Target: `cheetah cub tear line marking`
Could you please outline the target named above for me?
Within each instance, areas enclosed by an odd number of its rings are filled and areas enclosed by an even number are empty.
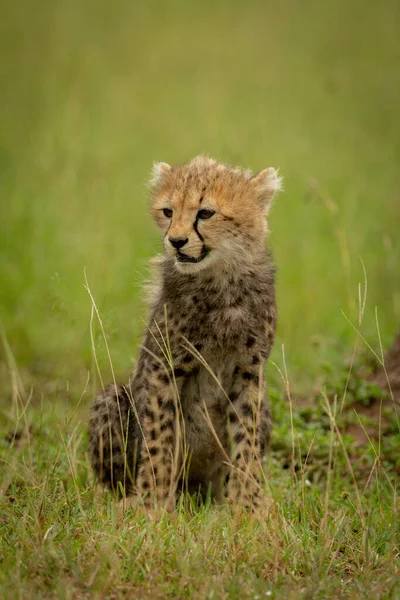
[[[89,427],[89,453],[94,470],[101,482],[129,495],[149,508],[156,506],[174,509],[177,490],[185,481],[190,491],[207,488],[211,482],[213,496],[220,501],[225,497],[232,503],[254,510],[260,503],[260,461],[267,449],[271,424],[264,383],[264,368],[275,337],[276,315],[273,265],[265,245],[267,230],[266,217],[272,198],[282,185],[276,169],[268,168],[255,175],[250,171],[228,166],[202,155],[186,164],[172,167],[165,163],[155,163],[150,184],[152,214],[163,235],[165,254],[156,259],[156,277],[151,296],[150,316],[135,370],[128,386],[110,386],[97,396],[92,406]]]

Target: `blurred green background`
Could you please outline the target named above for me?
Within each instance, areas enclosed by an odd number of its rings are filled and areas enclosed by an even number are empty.
[[[356,335],[340,311],[358,324],[358,282],[364,283],[362,259],[368,276],[368,297],[362,331],[374,348],[379,348],[374,314],[377,305],[383,343],[390,343],[400,323],[400,116],[400,3],[396,0],[373,1],[311,0],[164,2],[45,0],[39,2],[2,0],[0,24],[0,249],[1,255],[0,322],[23,377],[64,381],[76,386],[93,366],[89,330],[91,303],[84,286],[84,268],[103,319],[115,370],[123,378],[137,352],[145,315],[141,287],[148,274],[148,259],[162,248],[148,212],[146,184],[153,160],[182,163],[203,150],[218,159],[256,169],[277,165],[284,177],[285,192],[279,196],[270,217],[271,242],[278,269],[279,334],[273,357],[281,365],[281,346],[284,342],[290,376],[298,383],[317,377],[322,362],[339,362],[351,349]],[[110,367],[97,328],[98,357],[106,379]],[[10,380],[5,354],[2,349],[1,383]]]

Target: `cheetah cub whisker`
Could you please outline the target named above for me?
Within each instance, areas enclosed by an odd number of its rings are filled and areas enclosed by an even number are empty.
[[[271,419],[265,392],[264,369],[275,337],[276,315],[273,265],[265,244],[268,231],[266,218],[272,199],[282,184],[275,168],[268,168],[257,174],[219,163],[202,154],[186,164],[172,167],[165,163],[154,164],[150,186],[152,214],[162,233],[165,252],[156,262],[157,272],[151,298],[150,316],[135,370],[128,386],[111,386],[96,397],[91,410],[89,429],[89,453],[94,471],[101,482],[134,497],[147,508],[160,507],[174,509],[179,481],[186,480],[190,491],[212,487],[213,497],[251,510],[259,506],[262,489],[260,480],[261,460],[266,451],[270,435]]]

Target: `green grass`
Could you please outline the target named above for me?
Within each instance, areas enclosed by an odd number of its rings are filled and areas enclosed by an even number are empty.
[[[297,598],[399,598],[400,569],[399,560],[400,538],[398,498],[396,488],[398,484],[400,439],[395,414],[392,409],[385,408],[379,420],[382,436],[366,445],[355,447],[353,438],[345,432],[353,421],[351,407],[357,407],[364,429],[378,424],[363,417],[358,405],[364,384],[356,378],[358,384],[349,394],[349,407],[340,415],[340,402],[327,403],[323,393],[315,395],[313,403],[295,410],[292,424],[287,404],[276,389],[270,392],[276,423],[271,452],[265,467],[267,475],[263,516],[252,517],[242,512],[231,513],[228,507],[199,506],[184,498],[173,515],[148,516],[140,510],[129,509],[124,516],[108,493],[97,493],[86,455],[86,430],[77,413],[69,407],[62,409],[58,401],[43,398],[40,409],[22,412],[8,438],[0,443],[5,467],[0,499],[1,564],[0,581],[1,597],[122,598]]]
[[[153,160],[183,161],[204,150],[220,159],[259,169],[271,165],[280,166],[287,191],[277,199],[271,218],[271,242],[278,266],[279,342],[285,342],[289,362],[300,376],[318,374],[321,352],[312,342],[317,338],[329,352],[352,344],[353,335],[341,313],[341,308],[354,319],[357,314],[357,284],[364,279],[359,257],[364,261],[370,283],[364,333],[375,342],[374,306],[378,305],[383,341],[390,342],[400,318],[398,221],[400,216],[399,133],[398,107],[400,98],[398,27],[399,3],[327,2],[249,2],[202,2],[200,7],[176,0],[167,7],[157,2],[135,3],[119,0],[111,6],[96,2],[42,2],[40,14],[34,5],[3,0],[0,65],[4,85],[0,96],[2,189],[0,250],[2,258],[2,284],[0,288],[0,315],[19,365],[71,379],[71,372],[90,365],[89,316],[91,303],[83,288],[85,265],[94,295],[103,313],[117,371],[124,373],[136,349],[142,327],[139,297],[148,259],[159,249],[158,235],[147,214],[145,185]]]
[[[397,490],[399,470],[399,430],[396,412],[386,400],[381,415],[363,410],[371,395],[361,381],[364,344],[353,325],[377,354],[392,341],[400,321],[400,169],[400,59],[398,2],[260,0],[189,3],[182,0],[142,2],[43,1],[39,4],[2,0],[0,24],[0,324],[4,343],[0,351],[0,528],[0,595],[6,597],[152,597],[247,598],[265,597],[398,598],[399,554]],[[119,519],[110,497],[96,497],[86,455],[86,426],[89,402],[98,385],[90,339],[91,302],[85,287],[84,269],[100,312],[118,379],[126,378],[136,355],[145,316],[141,287],[148,274],[148,259],[161,249],[158,234],[148,215],[145,186],[153,160],[184,161],[201,151],[232,163],[257,169],[279,165],[286,191],[278,197],[270,218],[271,242],[277,265],[279,333],[268,372],[275,425],[272,449],[266,466],[268,518],[257,521],[211,507],[183,510],[156,523],[142,514]],[[110,379],[110,365],[97,324],[94,342],[104,380]],[[285,387],[278,370],[286,367],[292,393],[292,421]],[[357,370],[350,376],[347,395],[348,361],[355,347]],[[327,416],[326,398],[332,411],[337,397],[336,430]],[[362,296],[367,288],[365,312],[359,323],[359,283]],[[362,436],[355,407],[370,438]]]

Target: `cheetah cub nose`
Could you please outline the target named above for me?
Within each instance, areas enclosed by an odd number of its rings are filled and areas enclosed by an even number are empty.
[[[183,247],[188,241],[188,238],[169,238],[169,241],[174,248],[179,249]]]

